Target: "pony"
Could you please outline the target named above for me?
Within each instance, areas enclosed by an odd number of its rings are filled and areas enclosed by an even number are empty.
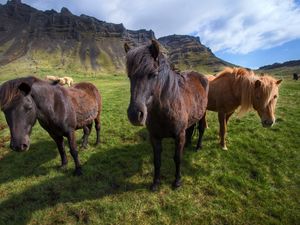
[[[62,81],[63,85],[66,84],[70,87],[72,85],[73,85],[74,82],[72,78],[70,77],[64,77],[59,79],[63,80]]]
[[[68,143],[70,148],[70,152],[75,162],[75,175],[82,175],[81,166],[79,161],[75,134],[75,130],[82,128],[84,132],[82,145],[85,147],[88,141],[88,137],[91,131],[93,121],[95,122],[96,136],[96,146],[100,141],[100,116],[102,104],[100,93],[93,84],[84,82],[78,83],[72,87],[67,89],[61,86],[50,83],[32,76],[5,81],[1,86],[0,93],[0,106],[5,115],[6,120],[9,127],[11,136],[10,145],[11,149],[19,152],[28,150],[30,146],[30,136],[32,128],[37,120],[40,124],[49,134],[55,142],[59,151],[61,158],[61,168],[65,167],[68,163],[64,147],[64,137],[68,138]]]
[[[45,79],[50,81],[57,82],[61,85],[62,85],[62,86],[66,84],[70,87],[72,84],[73,86],[74,80],[70,77],[59,77],[55,76],[47,75]]]
[[[228,120],[238,107],[240,107],[238,114],[240,117],[253,108],[256,110],[261,119],[262,127],[271,127],[275,122],[275,109],[279,93],[279,86],[282,80],[278,80],[268,75],[259,76],[255,75],[253,71],[242,68],[233,68],[226,68],[216,75],[214,79],[210,80],[209,85],[208,101],[207,110],[218,112],[220,144],[223,150],[227,150],[225,138],[226,134]],[[202,139],[202,135],[200,132],[199,139]],[[207,127],[206,120],[205,122]]]
[[[60,78],[56,76],[48,75],[44,78],[47,80],[52,81],[60,81]]]
[[[150,187],[151,191],[156,191],[160,183],[160,174],[162,143],[162,139],[170,137],[175,139],[175,148],[174,161],[176,169],[175,174],[175,179],[173,183],[173,188],[178,188],[181,184],[181,174],[180,167],[185,141],[192,132],[194,124],[200,121],[204,122],[205,113],[207,105],[208,85],[208,81],[204,75],[193,72],[179,74],[171,70],[170,65],[166,57],[160,50],[159,43],[152,39],[150,44],[141,46],[131,49],[126,42],[124,46],[126,54],[126,65],[128,77],[130,81],[130,91],[131,95],[127,113],[129,121],[136,126],[141,126],[146,125],[149,134],[154,156],[154,174],[153,181]]]

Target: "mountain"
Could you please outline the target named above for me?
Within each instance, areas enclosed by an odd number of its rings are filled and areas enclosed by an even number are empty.
[[[218,58],[214,55],[210,49],[205,46],[201,44],[199,37],[195,37],[186,35],[169,35],[171,36],[162,37],[157,40],[168,50],[169,60],[177,67],[183,70],[189,69],[193,69],[207,73],[214,73],[220,71],[220,68],[227,66],[233,66],[233,65]]]
[[[284,67],[289,67],[300,66],[300,60],[291,60],[293,61],[289,61],[282,63],[275,63],[271,65],[269,65],[263,66],[258,69],[262,70],[267,70],[279,68]]]
[[[0,66],[16,69],[26,69],[30,68],[31,72],[53,68],[59,70],[113,72],[123,72],[125,68],[125,53],[122,45],[126,42],[132,46],[136,46],[147,43],[152,39],[156,39],[153,31],[143,29],[135,31],[126,29],[122,24],[118,24],[108,23],[86,15],[75,16],[66,8],[62,8],[60,12],[53,10],[40,11],[28,5],[22,3],[21,0],[10,0],[4,5],[0,5]],[[171,62],[177,67],[181,69],[195,69],[203,72],[212,73],[218,71],[223,67],[230,64],[220,59],[216,58],[210,49],[201,44],[199,38],[183,35],[173,35],[164,37],[158,39],[163,46],[168,51]]]
[[[289,61],[282,63],[275,63],[271,65],[269,65],[263,66],[258,69],[258,72],[262,72],[269,73],[276,75],[284,76],[288,76],[292,77],[292,74],[295,73],[300,74],[300,60],[291,60],[293,61]]]

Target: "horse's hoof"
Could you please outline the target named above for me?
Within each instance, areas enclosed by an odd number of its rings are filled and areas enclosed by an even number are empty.
[[[67,169],[67,163],[65,164],[63,164],[59,166],[58,165],[58,169],[63,171]]]
[[[180,187],[181,185],[181,180],[175,180],[172,184],[173,189],[176,189]]]
[[[84,150],[88,149],[87,148],[87,145],[81,145],[80,148]]]
[[[76,168],[74,172],[74,175],[77,176],[81,176],[82,174],[81,168]]]
[[[228,150],[227,146],[223,146],[222,149],[222,150],[227,151]]]
[[[198,146],[195,148],[195,152],[197,152],[201,150],[202,148],[202,146]]]
[[[154,192],[158,191],[160,183],[158,182],[151,184],[150,189],[153,193]]]

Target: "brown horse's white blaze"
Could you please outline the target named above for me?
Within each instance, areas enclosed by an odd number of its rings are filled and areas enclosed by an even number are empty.
[[[228,120],[237,108],[240,108],[238,113],[240,116],[252,109],[256,110],[260,118],[263,127],[271,127],[275,122],[275,111],[278,95],[279,97],[279,86],[282,81],[267,75],[259,76],[255,75],[252,71],[241,68],[226,68],[218,74],[214,79],[210,80],[210,86],[208,98],[208,110],[218,112],[218,118],[220,126],[219,134],[220,138],[220,144],[223,149],[227,150],[225,138]]]

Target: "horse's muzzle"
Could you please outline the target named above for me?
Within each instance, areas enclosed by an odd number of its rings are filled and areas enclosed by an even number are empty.
[[[22,152],[27,151],[29,149],[30,145],[30,144],[29,140],[24,140],[24,141],[20,143],[12,142],[10,143],[10,147],[13,151]]]
[[[129,121],[135,126],[144,126],[146,122],[147,116],[147,109],[144,105],[136,106],[138,105],[132,106],[130,105],[127,112]]]
[[[263,120],[262,122],[262,126],[266,128],[267,128],[271,127],[274,123],[274,121],[272,120]]]

